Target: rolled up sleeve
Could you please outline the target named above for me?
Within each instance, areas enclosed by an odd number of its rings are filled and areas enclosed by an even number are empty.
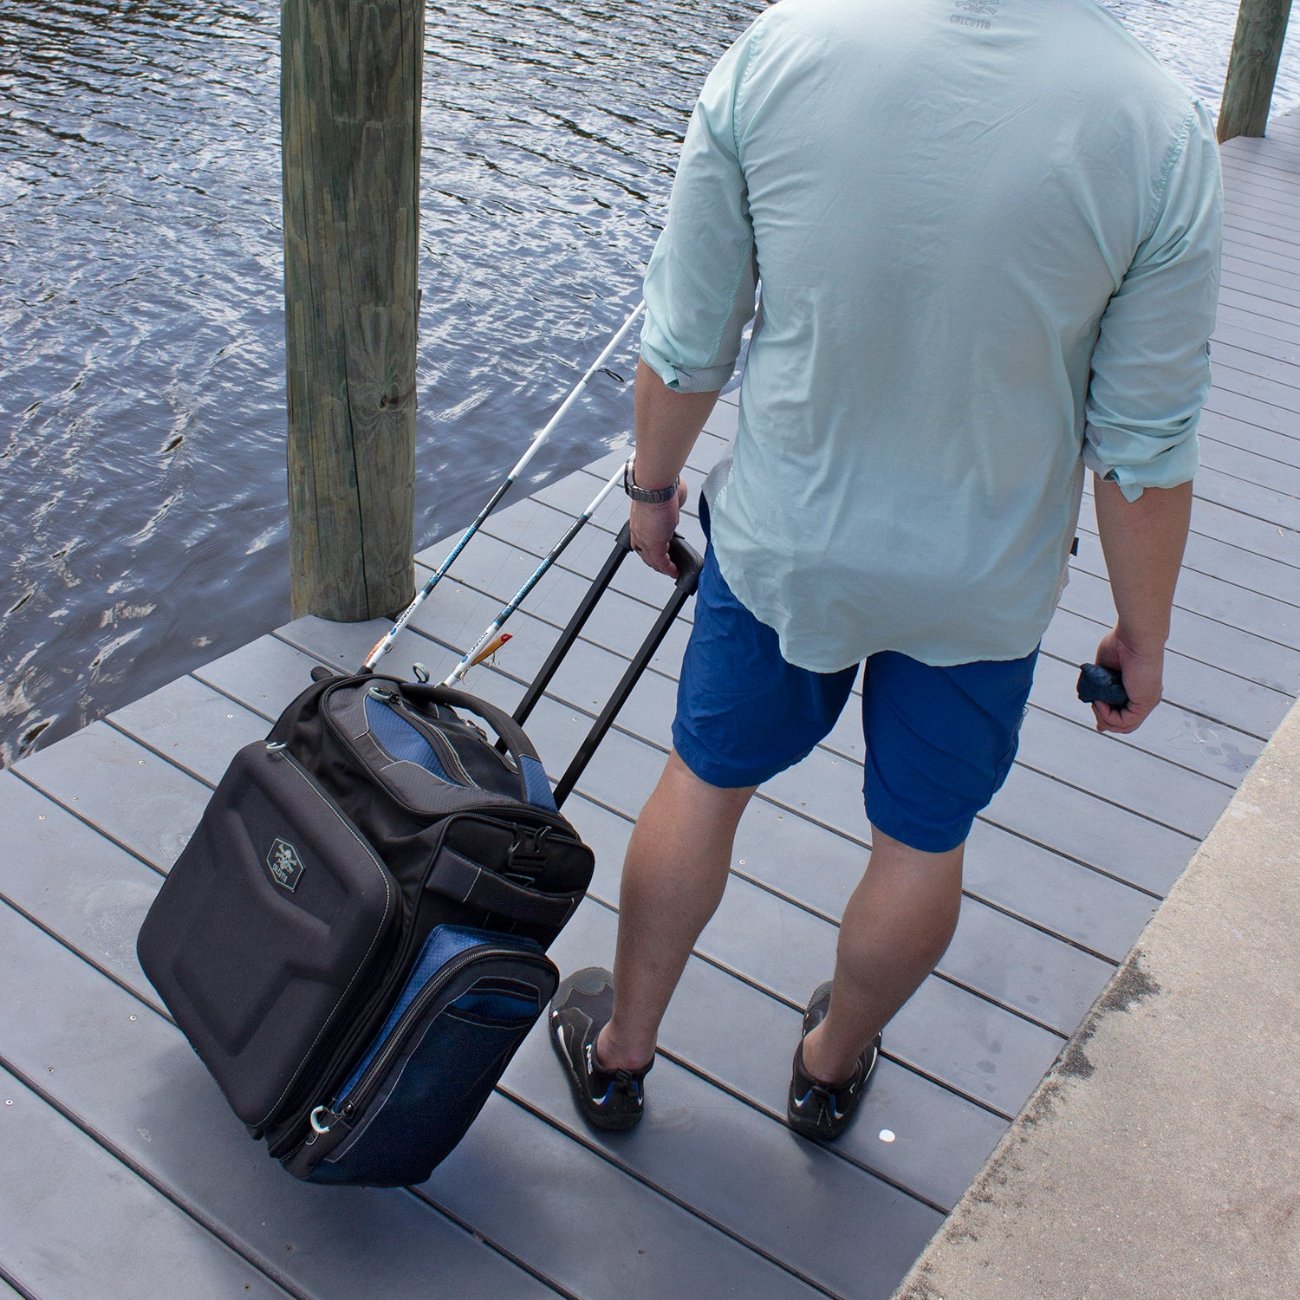
[[[647,268],[644,289],[647,310],[641,339],[642,357],[671,390],[703,393],[721,388],[733,375],[745,326],[753,314],[756,280],[754,240],[740,155],[737,120],[738,102],[756,36],[753,28],[724,55],[707,80],[687,130],[672,192],[667,221]]]
[[[1210,384],[1209,336],[1213,330],[1218,296],[1222,204],[1218,149],[1209,112],[1198,102],[1191,107],[1171,156],[1156,219],[1103,315],[1093,359],[1086,413],[1084,461],[1097,474],[1118,484],[1127,500],[1136,500],[1146,487],[1170,488],[1193,478],[1198,462],[1196,427]]]

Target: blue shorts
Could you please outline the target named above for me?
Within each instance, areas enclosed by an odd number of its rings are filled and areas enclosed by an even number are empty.
[[[864,796],[868,817],[875,828],[911,847],[928,852],[945,852],[964,842],[974,820],[1004,782],[1014,759],[1038,650],[1022,659],[934,667],[889,650],[867,659],[862,692],[863,729],[866,749]],[[858,666],[824,674],[792,666],[783,659],[774,630],[758,621],[731,593],[709,547],[700,577],[694,625],[683,660],[672,740],[679,755],[696,776],[714,786],[733,788],[759,785],[804,758],[831,730],[851,693]]]

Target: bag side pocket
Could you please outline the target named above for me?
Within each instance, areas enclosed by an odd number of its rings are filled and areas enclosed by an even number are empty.
[[[412,973],[385,1023],[332,1102],[313,1113],[311,1137],[284,1162],[291,1173],[313,1182],[395,1186],[422,1182],[458,1142],[481,1109],[506,1066],[554,993],[559,973],[537,944],[526,939],[458,926],[440,926],[430,933]]]

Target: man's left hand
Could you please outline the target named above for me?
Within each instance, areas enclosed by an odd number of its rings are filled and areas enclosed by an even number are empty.
[[[1122,710],[1098,701],[1092,705],[1097,731],[1126,734],[1137,729],[1157,706],[1162,697],[1163,645],[1143,651],[1130,647],[1115,627],[1103,637],[1096,653],[1096,663],[1120,674],[1129,702]]]

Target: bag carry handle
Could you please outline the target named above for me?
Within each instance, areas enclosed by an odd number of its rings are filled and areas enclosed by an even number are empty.
[[[425,881],[425,888],[447,898],[526,923],[559,930],[565,924],[584,896],[582,891],[572,894],[550,894],[521,886],[473,862],[459,853],[443,847]]]
[[[481,698],[443,685],[429,685],[403,682],[400,688],[404,696],[413,702],[441,704],[477,715],[486,721],[498,735],[507,752],[515,761],[520,776],[521,798],[534,805],[555,811],[556,805],[541,760],[535,748],[521,727],[510,714]]]

